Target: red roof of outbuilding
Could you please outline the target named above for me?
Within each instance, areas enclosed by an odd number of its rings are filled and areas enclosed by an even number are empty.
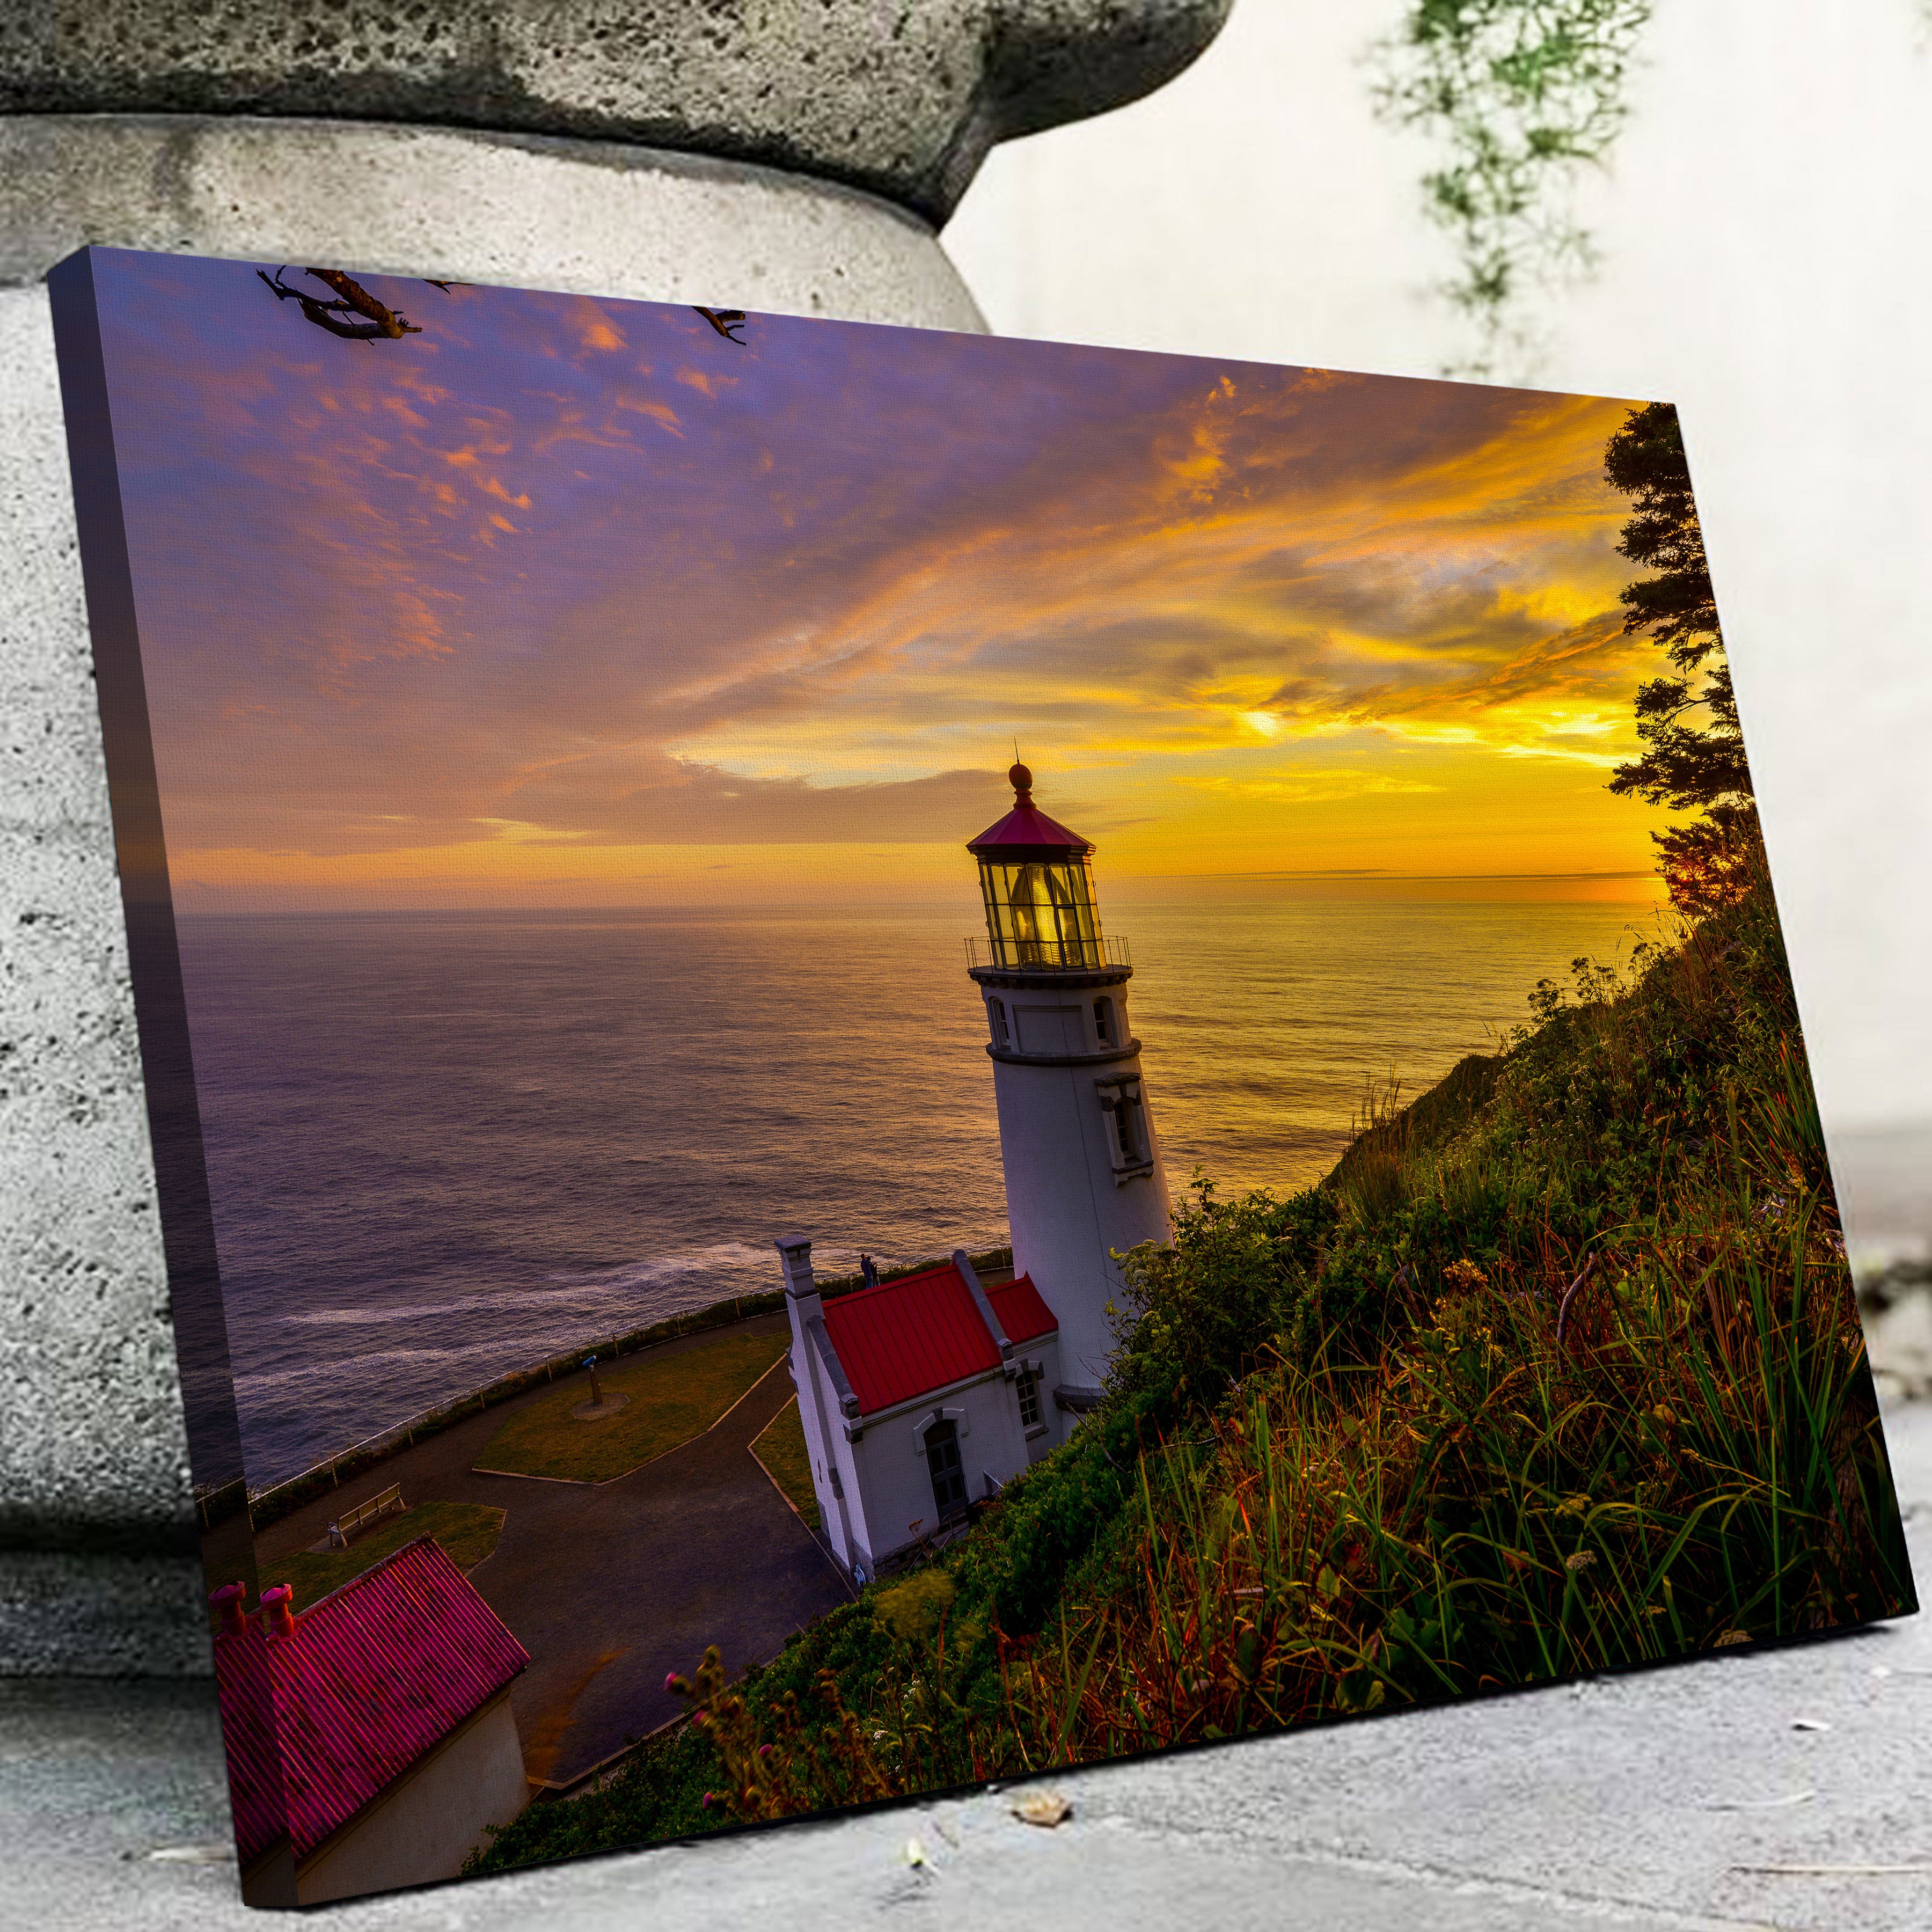
[[[986,1288],[988,1298],[1009,1340],[1017,1344],[1057,1331],[1058,1322],[1027,1274],[1011,1281]]]
[[[425,1536],[405,1546],[295,1618],[292,1636],[263,1637],[254,1619],[243,1633],[218,1640],[216,1658],[240,1855],[244,1864],[287,1828],[296,1858],[304,1858],[482,1707],[529,1664],[529,1655],[433,1538]],[[260,1671],[248,1659],[264,1654],[274,1704],[274,1742],[279,1780],[262,1756],[260,1701],[250,1687]]]
[[[983,1316],[956,1266],[950,1263],[827,1301],[823,1306],[826,1332],[864,1414],[872,1414],[1000,1366],[1000,1357]],[[1004,1327],[1010,1318],[995,1297],[1023,1287],[1024,1294],[1012,1306],[1025,1310],[1028,1324],[1043,1316],[1045,1327],[1028,1327],[1028,1336],[1058,1328],[1029,1280],[987,1292]],[[1025,1339],[1006,1327],[1009,1340]]]

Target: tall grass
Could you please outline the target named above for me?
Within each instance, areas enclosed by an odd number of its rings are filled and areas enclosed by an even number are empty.
[[[709,1822],[782,1815],[1346,1714],[1466,1696],[1904,1612],[1916,1602],[1768,887],[1639,960],[1633,982],[1579,961],[1572,992],[1545,982],[1504,1056],[1474,1063],[1408,1110],[1384,1095],[1330,1184],[1291,1197],[1222,1201],[1204,1183],[1178,1208],[1172,1245],[1136,1251],[1109,1408],[1015,1483],[965,1542],[936,1564],[821,1620],[770,1669],[730,1683],[714,1653],[687,1686],[694,1724],[676,1775],[706,1780],[680,1814]],[[578,1831],[614,1844],[654,1772],[639,1766],[637,1792]]]
[[[1765,1214],[1743,1121],[1724,1152],[1736,1184],[1721,1203],[1700,1188],[1670,1232],[1618,1229],[1591,1256],[1552,1248],[1543,1279],[1500,1288],[1469,1264],[1374,1362],[1290,1362],[1250,1378],[1216,1415],[1142,1459],[1132,1550],[1041,1638],[1010,1647],[1006,1678],[1014,1729],[1030,1762],[1093,1758],[1617,1667],[1900,1611],[1912,1594],[1850,1288],[1815,1196]]]

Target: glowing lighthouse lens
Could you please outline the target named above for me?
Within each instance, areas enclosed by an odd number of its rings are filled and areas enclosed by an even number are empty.
[[[989,934],[997,964],[1010,966],[1052,968],[1092,967],[1102,964],[1102,950],[1088,865],[1083,858],[1059,862],[1035,862],[1016,866],[982,862]]]

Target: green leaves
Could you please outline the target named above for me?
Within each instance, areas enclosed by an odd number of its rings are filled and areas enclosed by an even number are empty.
[[[1446,293],[1477,324],[1478,340],[1470,358],[1449,372],[1492,377],[1504,352],[1526,359],[1534,346],[1521,313],[1523,296],[1534,287],[1588,272],[1593,258],[1588,236],[1569,214],[1569,194],[1578,170],[1604,162],[1628,114],[1624,84],[1652,9],[1651,0],[1413,0],[1402,30],[1377,46],[1376,108],[1389,121],[1438,136],[1449,152],[1446,164],[1424,176],[1426,212],[1455,241],[1460,271]]]

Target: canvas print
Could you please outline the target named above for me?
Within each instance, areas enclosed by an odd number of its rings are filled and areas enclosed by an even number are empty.
[[[118,843],[246,1898],[292,1906],[1530,1686],[1898,1616],[1916,1607],[1680,428],[1668,404],[1107,350],[238,262],[90,250],[52,280]]]

